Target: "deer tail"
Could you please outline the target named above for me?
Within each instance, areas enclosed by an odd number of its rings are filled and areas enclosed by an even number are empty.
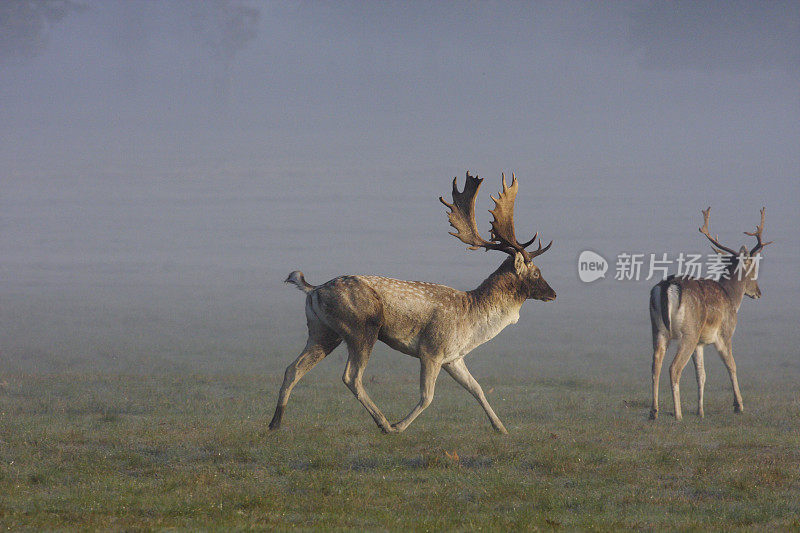
[[[302,272],[300,271],[292,271],[288,276],[284,282],[293,284],[300,290],[307,294],[313,291],[316,287],[310,284],[306,281]]]
[[[674,317],[681,302],[681,286],[670,279],[658,283],[651,291],[650,302],[651,316],[653,319],[661,322],[667,331],[671,331],[672,323]]]

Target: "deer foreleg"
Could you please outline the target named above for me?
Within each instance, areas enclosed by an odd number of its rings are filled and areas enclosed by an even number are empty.
[[[437,362],[420,358],[421,365],[420,376],[420,399],[418,403],[406,417],[392,426],[396,431],[400,432],[407,428],[410,424],[423,410],[429,406],[433,399],[436,380],[441,369],[441,365]]]
[[[729,373],[734,395],[734,411],[738,413],[743,411],[743,402],[739,387],[737,376],[736,364],[734,360],[730,341],[718,341],[715,345]]]
[[[463,358],[443,366],[443,367],[453,378],[458,383],[473,395],[477,399],[489,418],[492,425],[496,431],[504,434],[508,433],[506,429],[489,404],[480,385],[471,374],[466,366]]]

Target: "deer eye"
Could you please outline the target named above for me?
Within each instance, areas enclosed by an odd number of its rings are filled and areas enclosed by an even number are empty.
[[[540,275],[541,274],[537,271],[535,271],[532,273],[532,277],[535,279],[537,279]]]

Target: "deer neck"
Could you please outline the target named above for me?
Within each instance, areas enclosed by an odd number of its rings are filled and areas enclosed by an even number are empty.
[[[746,279],[739,279],[738,274],[732,271],[727,279],[724,278],[719,280],[718,282],[730,299],[736,311],[740,308],[745,293],[746,285]]]
[[[476,289],[467,292],[473,309],[481,313],[499,314],[518,313],[526,298],[518,276],[513,270],[508,268],[508,261],[506,261],[494,272],[481,283]]]

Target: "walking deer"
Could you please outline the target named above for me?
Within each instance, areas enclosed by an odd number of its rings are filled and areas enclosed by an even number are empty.
[[[481,249],[500,251],[510,256],[474,290],[464,292],[442,285],[374,276],[348,275],[338,277],[318,286],[308,284],[300,271],[291,272],[285,282],[295,285],[307,295],[305,307],[308,330],[307,344],[297,359],[287,367],[270,429],[278,429],[292,389],[302,377],[344,340],[349,353],[342,380],[369,413],[383,433],[402,432],[431,403],[437,378],[442,368],[479,401],[496,432],[508,433],[488,402],[481,387],[468,370],[464,358],[470,351],[494,337],[508,325],[518,322],[520,308],[527,299],[554,301],[556,294],[543,278],[533,259],[550,249],[552,241],[543,249],[540,238],[537,250],[527,252],[526,248],[537,240],[538,234],[522,245],[515,237],[513,213],[518,184],[514,175],[510,187],[502,175],[502,188],[495,203],[488,242],[480,236],[475,220],[475,201],[482,179],[467,173],[464,191],[458,191],[457,180],[453,179],[452,204],[439,197],[440,201],[449,208],[449,222],[457,232],[450,232],[473,250]],[[370,398],[361,380],[373,346],[378,339],[397,351],[420,359],[420,399],[408,415],[397,423],[391,424]]]
[[[738,252],[719,243],[718,237],[712,237],[708,229],[710,207],[702,211],[705,223],[699,230],[712,244],[715,251],[722,256],[727,264],[725,273],[717,280],[671,276],[653,287],[650,293],[650,314],[653,338],[652,389],[653,399],[649,418],[656,419],[658,415],[658,398],[660,373],[665,352],[671,339],[678,339],[679,347],[669,369],[676,420],[682,420],[679,384],[682,372],[692,354],[696,371],[698,390],[698,416],[704,417],[703,398],[705,377],[703,348],[706,344],[714,344],[729,373],[734,395],[734,412],[742,412],[743,406],[732,349],[732,338],[737,322],[737,313],[745,295],[755,299],[760,298],[761,291],[756,281],[761,250],[773,241],[762,242],[765,214],[765,209],[761,208],[761,222],[754,232],[744,234],[756,237],[758,243],[749,251],[743,245]]]

